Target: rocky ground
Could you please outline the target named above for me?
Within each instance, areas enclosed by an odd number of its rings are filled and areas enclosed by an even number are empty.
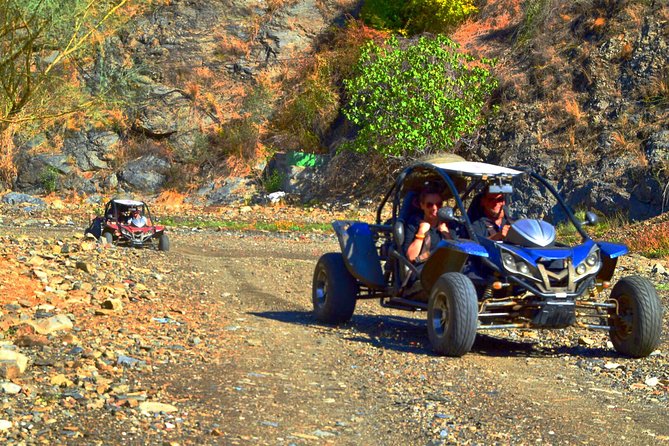
[[[382,309],[376,302],[360,302],[351,322],[339,328],[320,325],[311,317],[311,274],[320,254],[338,249],[336,241],[329,233],[223,231],[170,227],[172,250],[167,252],[109,247],[82,236],[87,206],[62,206],[55,201],[41,211],[28,214],[14,206],[0,208],[0,283],[1,325],[0,439],[7,444],[347,444],[654,444],[669,442],[669,337],[669,277],[658,262],[631,255],[622,261],[617,276],[637,273],[649,277],[656,284],[665,310],[663,339],[659,349],[646,359],[629,359],[616,355],[604,333],[573,329],[550,331],[500,331],[479,335],[472,352],[460,359],[432,355],[423,314]],[[279,207],[217,209],[217,215],[240,218],[252,211],[276,218],[336,218],[364,211],[314,211]]]

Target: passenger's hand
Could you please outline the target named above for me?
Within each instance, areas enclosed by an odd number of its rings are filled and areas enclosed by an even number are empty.
[[[438,231],[441,233],[443,238],[450,239],[452,238],[450,232],[450,230],[446,224],[447,223],[441,222],[438,227]]]

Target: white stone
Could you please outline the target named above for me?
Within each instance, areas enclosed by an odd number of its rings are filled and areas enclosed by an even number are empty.
[[[24,355],[16,351],[12,350],[0,349],[0,362],[7,364],[12,364],[16,365],[19,369],[22,374],[27,369],[28,358]]]
[[[14,395],[19,393],[20,392],[22,388],[21,386],[11,382],[2,382],[4,383],[0,383],[0,389],[1,389],[3,393],[10,394]]]
[[[10,429],[13,425],[14,424],[10,421],[6,420],[0,420],[0,430],[2,431]]]
[[[650,387],[654,387],[658,385],[659,381],[659,378],[655,377],[650,377],[645,380],[645,384]]]
[[[144,401],[146,402],[140,402],[139,407],[140,411],[146,413],[157,413],[161,412],[166,413],[176,412],[178,409],[174,406],[169,404],[157,402]]]
[[[73,327],[72,321],[68,317],[64,315],[56,315],[49,318],[43,319],[36,321],[30,321],[27,323],[34,328],[36,332],[43,335],[47,335],[53,332],[61,330],[71,330]]]

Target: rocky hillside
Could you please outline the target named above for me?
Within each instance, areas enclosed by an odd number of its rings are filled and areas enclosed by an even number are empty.
[[[304,68],[304,61],[314,57],[332,25],[340,25],[361,6],[356,0],[261,1],[253,0],[206,0],[197,2],[169,0],[128,24],[107,42],[86,76],[86,84],[93,90],[105,81],[105,67],[124,71],[129,101],[123,124],[110,129],[88,126],[53,137],[49,132],[22,141],[17,161],[18,171],[14,188],[32,192],[73,189],[88,193],[128,191],[156,193],[166,188],[188,189],[193,197],[209,204],[252,198],[267,157],[259,122],[270,118],[292,92],[281,84]],[[492,0],[480,3],[479,14],[455,31],[454,37],[468,53],[497,58],[496,74],[501,85],[494,99],[498,110],[478,133],[465,139],[455,150],[468,158],[504,164],[531,166],[552,179],[573,204],[581,204],[610,214],[627,209],[633,218],[648,218],[669,208],[669,65],[669,5],[660,1],[604,0]],[[372,177],[387,174],[359,157],[342,154],[318,160],[328,162],[320,173],[320,193],[354,183],[362,171]],[[313,199],[313,163],[296,167],[284,158],[279,159],[286,182],[275,186]],[[322,144],[334,153],[342,131],[341,120],[336,120]],[[255,159],[251,173],[239,159]],[[282,151],[281,140],[273,139],[272,149]],[[244,122],[239,120],[256,115],[259,121]],[[235,121],[244,124],[229,130]]]
[[[486,3],[478,22],[461,27],[455,36],[467,50],[499,58],[498,74],[503,83],[497,98],[501,109],[466,149],[479,158],[508,165],[527,165],[549,176],[572,203],[595,208],[607,214],[628,210],[632,218],[644,218],[668,210],[669,151],[669,7],[665,1],[532,1],[505,0]]]
[[[75,190],[89,194],[99,192],[111,193],[129,191],[152,193],[188,183],[201,186],[197,194],[211,203],[228,200],[231,192],[238,192],[234,199],[243,199],[252,192],[253,182],[243,178],[220,178],[221,174],[240,171],[234,167],[226,170],[225,142],[215,136],[221,125],[241,114],[241,104],[248,91],[261,80],[273,86],[285,72],[312,52],[319,37],[330,25],[343,23],[343,17],[355,11],[355,1],[299,1],[208,0],[196,2],[175,0],[163,2],[149,13],[134,19],[108,40],[91,65],[85,79],[87,86],[94,91],[101,88],[111,72],[123,78],[124,98],[129,103],[117,128],[100,128],[89,120],[80,130],[32,135],[20,142],[17,158],[18,173],[14,185],[16,189],[37,193],[56,190]],[[216,177],[207,174],[212,166],[222,168]],[[265,113],[271,112],[272,103],[268,103]],[[249,147],[252,157],[256,147]]]

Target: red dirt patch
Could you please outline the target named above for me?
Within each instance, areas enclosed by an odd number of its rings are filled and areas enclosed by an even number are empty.
[[[471,53],[487,57],[499,57],[501,52],[509,46],[498,41],[500,37],[512,31],[522,19],[523,15],[520,0],[499,0],[490,2],[483,6],[478,16],[473,20],[469,20],[459,27],[452,36],[453,40],[460,44],[462,48]]]
[[[23,299],[32,300],[37,292],[42,290],[42,286],[38,280],[27,276],[20,270],[22,269],[15,261],[11,261],[4,258],[0,258],[0,304],[4,305],[8,303],[13,302],[18,299]]]

